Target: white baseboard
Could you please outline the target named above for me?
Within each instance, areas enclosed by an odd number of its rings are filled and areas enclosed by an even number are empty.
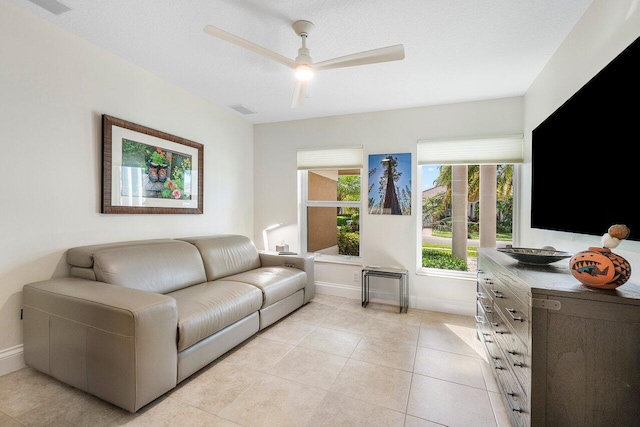
[[[24,362],[24,357],[23,344],[3,350],[0,350],[0,376],[1,376],[20,369],[26,366]]]
[[[471,316],[475,315],[476,305],[475,300],[467,302],[466,301],[450,300],[431,298],[419,298],[414,296],[409,298],[409,308],[442,312],[454,314]],[[316,293],[361,300],[361,290],[360,286],[353,286],[324,282],[316,282]],[[398,304],[398,294],[388,292],[370,291],[370,301],[375,302],[391,304]]]

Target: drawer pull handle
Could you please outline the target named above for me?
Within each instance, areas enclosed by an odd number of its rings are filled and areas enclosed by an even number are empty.
[[[523,364],[519,362],[515,362],[514,364],[513,362],[513,366],[521,367],[525,366]]]
[[[492,311],[490,306],[486,305],[482,306],[484,307],[486,313],[493,313],[493,311]]]
[[[497,299],[498,298],[504,298],[504,296],[500,293],[502,292],[496,291],[492,289],[491,291]]]
[[[514,315],[517,311],[517,310],[510,308],[506,308],[512,319],[516,321],[524,321],[524,319],[522,317],[518,316],[514,316]]]
[[[508,353],[512,355],[517,355],[518,353],[516,351],[512,350],[506,350],[507,352]]]
[[[512,411],[520,413],[524,412],[521,410],[523,409],[518,408],[512,408]]]
[[[504,370],[504,368],[498,365],[496,365],[495,368],[497,370]]]
[[[490,336],[490,333],[484,332],[481,334],[485,336]]]
[[[476,292],[476,297],[479,299],[485,298],[485,295],[481,292]]]
[[[501,335],[505,333],[504,331],[495,331],[496,334],[501,334]]]
[[[490,324],[494,327],[498,327],[499,325],[499,323],[492,323]]]
[[[475,316],[476,320],[476,323],[483,323],[484,321],[483,317],[481,316],[477,315]]]
[[[515,397],[516,395],[516,393],[511,392],[507,392],[506,394],[512,397]]]

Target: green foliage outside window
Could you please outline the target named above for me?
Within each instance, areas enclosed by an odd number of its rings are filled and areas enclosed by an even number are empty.
[[[422,266],[426,268],[430,268],[463,271],[467,271],[467,261],[454,257],[450,252],[434,249],[422,248]]]

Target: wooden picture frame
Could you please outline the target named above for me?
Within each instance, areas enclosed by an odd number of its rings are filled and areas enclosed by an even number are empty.
[[[107,115],[103,114],[102,214],[203,214],[203,145],[186,139]]]

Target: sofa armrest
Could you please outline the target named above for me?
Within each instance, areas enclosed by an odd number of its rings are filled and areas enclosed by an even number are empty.
[[[177,316],[176,301],[172,298],[164,295],[78,278],[69,277],[33,283],[23,286],[24,334],[24,355],[26,364],[71,385],[101,398],[127,410],[134,412],[177,385],[177,350],[176,346]]]
[[[305,304],[313,298],[315,294],[314,267],[314,255],[310,253],[306,253],[297,255],[277,255],[277,254],[261,252],[259,255],[261,264],[263,267],[274,266],[280,266],[296,268],[306,272],[307,276],[307,284],[305,287],[303,304]]]

